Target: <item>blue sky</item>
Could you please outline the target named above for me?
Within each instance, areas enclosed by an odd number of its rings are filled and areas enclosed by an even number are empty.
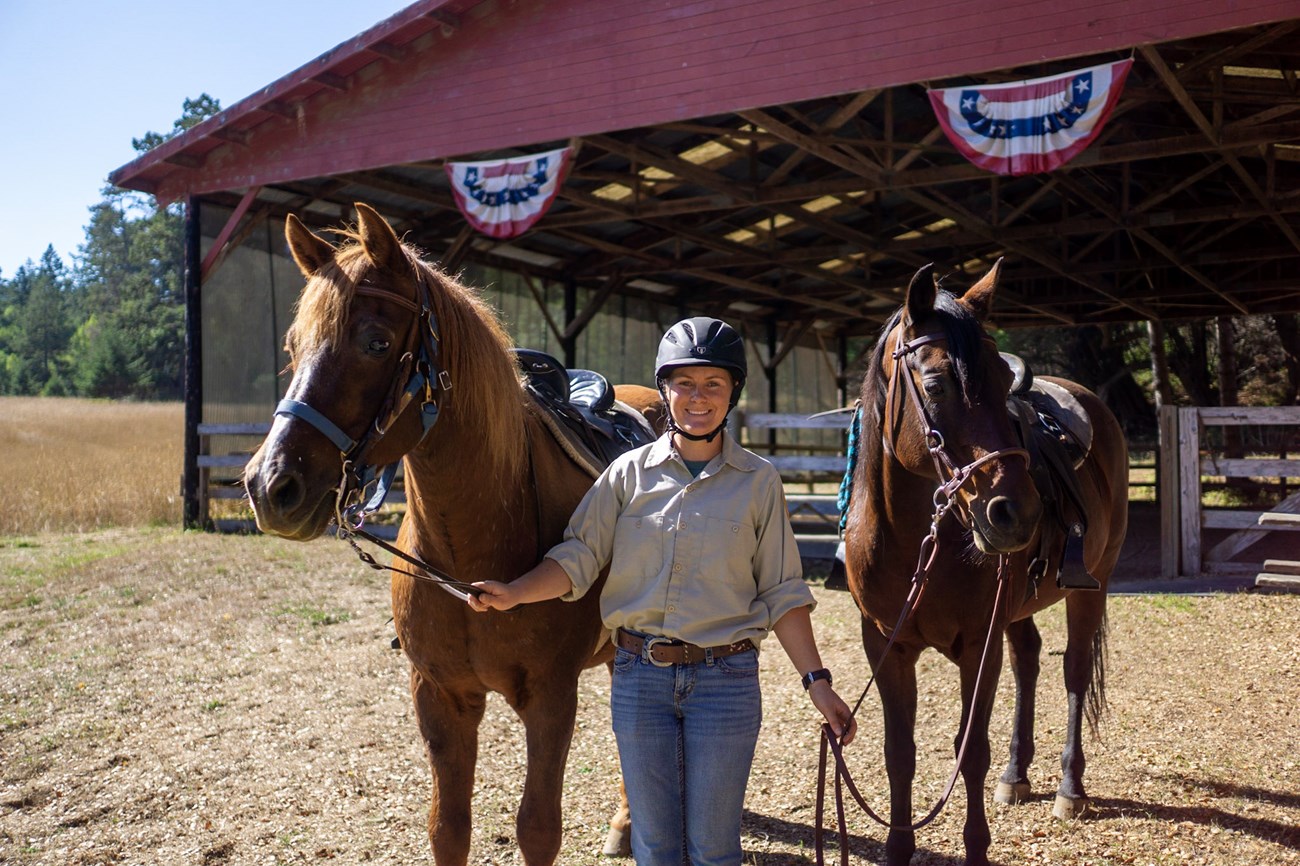
[[[184,100],[207,92],[226,108],[407,6],[412,0],[225,0],[217,3],[191,0],[0,0],[0,163],[7,199],[0,211],[0,276],[11,277],[26,260],[38,261],[50,243],[68,266],[83,240],[90,207],[99,201],[108,173],[136,157],[130,141],[150,131],[166,133],[181,114]]]

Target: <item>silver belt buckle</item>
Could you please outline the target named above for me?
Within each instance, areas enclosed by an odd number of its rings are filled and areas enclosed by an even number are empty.
[[[653,647],[659,644],[669,645],[673,642],[669,639],[661,636],[657,636],[644,639],[641,656],[644,660],[658,667],[669,667],[673,663],[659,660],[652,655],[652,651]]]

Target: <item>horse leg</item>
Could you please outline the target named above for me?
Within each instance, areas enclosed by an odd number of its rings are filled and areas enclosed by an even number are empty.
[[[603,856],[625,858],[631,856],[631,821],[625,785],[620,778],[620,804],[614,815],[610,820],[610,827],[602,854]]]
[[[887,639],[865,619],[863,625],[863,641],[868,659],[874,671],[883,711],[884,753],[890,788],[890,822],[893,826],[888,832],[885,849],[887,866],[907,866],[915,852],[915,833],[908,827],[913,823],[912,808],[912,788],[916,765],[916,748],[914,735],[917,701],[916,663],[919,652],[896,644],[887,657],[882,658]]]
[[[1032,790],[1027,774],[1035,755],[1034,730],[1036,709],[1035,704],[1036,688],[1040,672],[1041,636],[1031,616],[1008,625],[1006,634],[1015,686],[1015,708],[1010,743],[1009,760],[994,791],[994,801],[1003,804],[1018,804],[1028,799]]]
[[[429,758],[433,782],[427,829],[433,856],[436,866],[465,866],[468,860],[471,834],[471,807],[477,751],[478,727],[485,709],[485,695],[453,695],[412,669],[411,684],[416,718]]]
[[[1066,740],[1061,759],[1062,777],[1052,814],[1066,820],[1079,817],[1087,810],[1087,798],[1083,782],[1085,763],[1082,735],[1090,689],[1100,696],[1105,681],[1094,683],[1094,674],[1101,680],[1104,676],[1101,669],[1104,635],[1105,596],[1098,593],[1072,593],[1067,599],[1067,641],[1063,669],[1068,702],[1067,711]]]
[[[525,727],[526,737],[527,771],[516,824],[517,840],[526,866],[551,866],[560,852],[562,840],[562,819],[561,810],[563,778],[575,723],[577,707],[576,680],[567,687],[556,677],[549,681],[533,682],[527,704],[515,707]]]
[[[959,660],[964,722],[954,741],[954,750],[959,752],[962,739],[966,738],[966,751],[961,763],[961,773],[965,787],[967,807],[963,836],[966,853],[965,866],[988,866],[987,853],[991,840],[984,799],[986,782],[991,761],[988,728],[1002,660],[1002,642],[995,637],[989,647],[983,675],[976,691],[983,648],[981,644],[968,645]],[[969,735],[965,736],[968,725]]]

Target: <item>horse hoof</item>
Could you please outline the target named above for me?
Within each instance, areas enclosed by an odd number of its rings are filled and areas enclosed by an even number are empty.
[[[627,829],[619,829],[611,826],[602,852],[602,856],[625,858],[631,856],[630,833]]]
[[[1089,808],[1088,799],[1083,797],[1073,798],[1057,795],[1053,811],[1054,817],[1063,820],[1070,820],[1083,817]]]
[[[996,803],[1008,805],[1017,805],[1028,800],[1031,793],[1031,788],[1029,782],[1020,782],[1012,783],[998,782],[995,788],[993,798]]]

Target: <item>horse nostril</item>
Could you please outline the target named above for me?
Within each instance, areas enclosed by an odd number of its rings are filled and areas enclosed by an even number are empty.
[[[305,487],[295,473],[279,472],[266,487],[267,497],[272,507],[281,514],[291,513],[301,505],[305,496]]]
[[[989,503],[986,510],[986,514],[989,524],[994,527],[1005,530],[1013,529],[1017,524],[1019,517],[1019,509],[1013,500],[1005,496],[999,496],[993,498]]]

